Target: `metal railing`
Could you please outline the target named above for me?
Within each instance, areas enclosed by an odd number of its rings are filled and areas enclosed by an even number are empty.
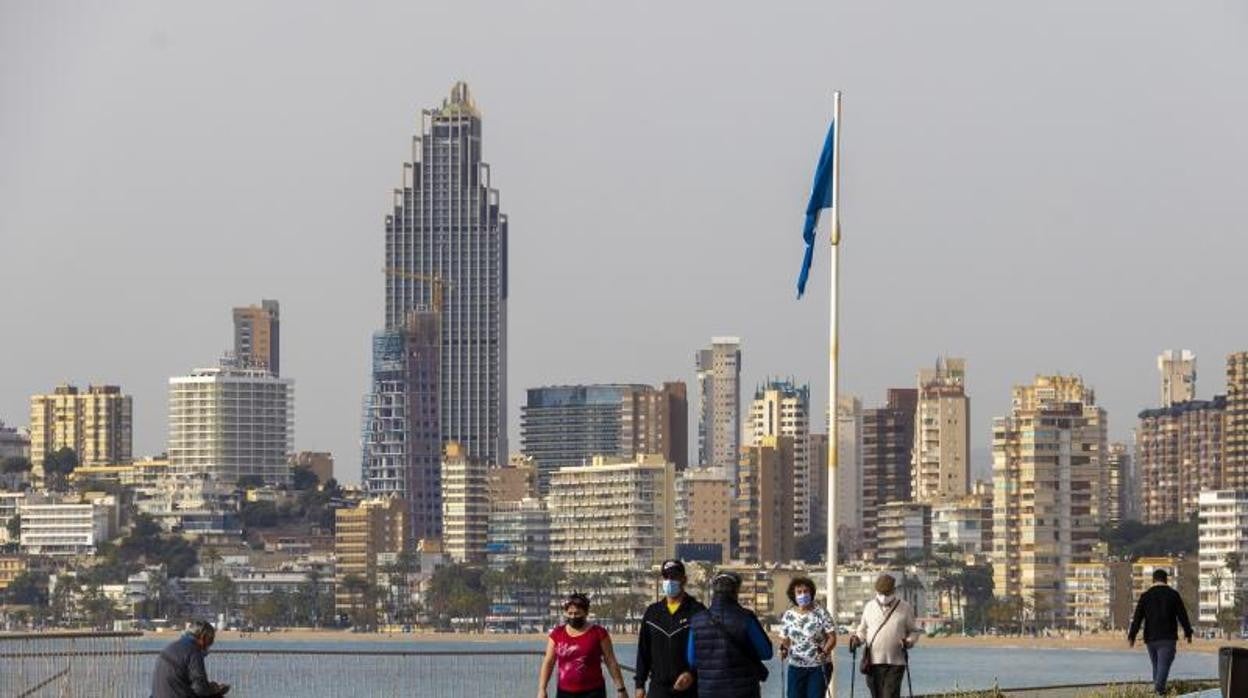
[[[498,649],[484,644],[479,647],[454,650],[334,649],[212,649],[206,662],[210,679],[231,685],[230,696],[445,696],[449,698],[532,694],[543,651]],[[134,646],[138,633],[81,633],[0,636],[0,698],[72,698],[80,696],[115,696],[119,698],[145,698],[151,694],[151,674],[160,649]],[[625,667],[628,681],[633,669]]]

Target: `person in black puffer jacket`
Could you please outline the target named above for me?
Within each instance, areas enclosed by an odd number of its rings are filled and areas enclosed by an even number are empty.
[[[719,698],[761,698],[760,684],[767,679],[767,670],[763,663],[773,657],[773,646],[755,615],[738,604],[738,594],[741,584],[740,576],[726,571],[717,575],[712,581],[712,603],[710,608],[693,615],[690,626],[687,663],[696,671],[699,696]]]
[[[705,610],[705,606],[685,592],[686,574],[683,562],[673,559],[662,562],[660,569],[664,598],[650,605],[645,611],[639,633],[635,677],[636,698],[696,698],[698,694],[695,677],[687,662],[688,633],[692,617],[699,612]]]

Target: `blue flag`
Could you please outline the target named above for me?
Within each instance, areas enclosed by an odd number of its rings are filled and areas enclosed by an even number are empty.
[[[835,146],[835,134],[836,124],[834,120],[830,125],[816,169],[812,191],[806,211],[803,239],[806,245],[805,251],[797,283],[798,298],[800,299],[804,293],[812,262],[816,232],[820,211],[833,206],[833,166]]]

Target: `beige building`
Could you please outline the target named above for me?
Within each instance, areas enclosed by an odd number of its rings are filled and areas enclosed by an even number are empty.
[[[787,562],[793,559],[795,552],[794,497],[794,459],[793,438],[786,436],[764,436],[758,445],[745,447],[741,461],[737,486],[738,549],[732,557],[749,563],[774,562]]]
[[[10,584],[16,578],[27,570],[26,558],[19,556],[0,555],[0,591],[5,590]]]
[[[1143,522],[1151,524],[1186,521],[1197,511],[1200,491],[1221,489],[1224,481],[1223,444],[1228,402],[1222,395],[1211,400],[1190,400],[1140,412],[1136,436],[1137,465],[1140,476]]]
[[[741,393],[740,376],[742,356],[741,341],[739,337],[713,337],[710,347],[697,351],[695,359],[699,388],[698,465],[723,468],[735,485],[742,433]]]
[[[1107,514],[1107,474],[1102,460],[1107,446],[1105,412],[1095,404],[1094,392],[1075,376],[1038,376],[1032,384],[1014,387],[1011,414],[994,420],[994,468],[993,565],[996,596],[1019,597],[1035,611],[1035,621],[1051,625],[1063,623],[1067,618],[1065,586],[1071,565],[1094,562],[1099,527]]]
[[[359,577],[371,585],[377,584],[378,555],[401,552],[410,545],[405,536],[406,503],[398,498],[363,500],[356,508],[335,510],[335,604],[338,613],[345,613],[358,606],[359,600],[348,590],[344,581],[349,577]]]
[[[1112,571],[1109,565],[1103,562],[1073,563],[1067,569],[1065,586],[1068,626],[1083,632],[1097,632],[1110,629],[1113,625],[1114,588]]]
[[[711,544],[720,546],[722,560],[731,557],[731,523],[733,515],[733,501],[731,497],[731,483],[722,470],[715,468],[687,469],[677,477],[677,493],[678,505],[676,513],[678,542],[688,544]]]
[[[118,386],[89,386],[85,393],[74,386],[66,384],[57,387],[51,394],[32,396],[30,422],[30,457],[35,477],[43,477],[43,464],[47,455],[64,447],[75,451],[81,465],[108,465],[129,463],[132,458],[132,397],[123,394]]]
[[[1189,580],[1182,579],[1182,560],[1179,558],[1164,556],[1156,557],[1140,557],[1132,563],[1132,591],[1133,601],[1137,599],[1154,584],[1152,576],[1156,570],[1163,570],[1167,572],[1169,585],[1177,590],[1186,582],[1190,584]]]
[[[259,306],[235,307],[232,312],[234,324],[234,355],[243,366],[268,370],[275,376],[280,375],[280,314],[278,301],[265,299]]]
[[[917,501],[931,503],[968,494],[971,481],[969,453],[970,431],[970,416],[969,399],[965,392],[965,358],[939,358],[934,368],[921,369],[918,375],[918,400],[915,423],[911,484],[912,497]]]
[[[334,460],[331,453],[325,452],[300,451],[294,454],[291,461],[292,467],[305,467],[315,474],[322,485],[334,478]]]
[[[972,493],[957,499],[950,499],[931,505],[931,549],[938,554],[948,554],[968,562],[983,560],[990,556],[992,547],[993,511],[993,497],[991,484],[977,480]]]
[[[1132,457],[1126,443],[1116,442],[1109,445],[1107,460],[1109,494],[1108,498],[1109,506],[1107,522],[1112,525],[1117,525],[1126,520],[1139,520],[1137,512],[1138,508],[1137,500],[1138,484],[1135,480]]]
[[[566,573],[601,573],[619,575],[648,568],[673,555],[675,543],[675,465],[657,454],[634,459],[595,457],[592,465],[560,468],[553,473],[548,498],[550,517],[550,549],[552,562],[563,565]]]
[[[515,455],[506,466],[489,468],[487,472],[487,484],[489,501],[492,507],[508,503],[519,502],[525,499],[537,497],[537,469],[532,459],[521,455]]]
[[[899,564],[922,558],[932,549],[932,504],[916,502],[889,502],[879,508],[878,512],[876,557],[879,562]]]
[[[659,454],[682,471],[688,464],[688,404],[686,383],[679,381],[663,383],[661,388],[646,387],[625,393],[621,401],[620,453],[636,455],[649,454]]]
[[[1227,359],[1227,373],[1226,416],[1224,430],[1223,489],[1248,490],[1248,352],[1237,352],[1229,355]]]
[[[747,430],[750,446],[759,446],[767,437],[789,437],[793,451],[793,523],[795,536],[808,535],[812,529],[812,500],[816,501],[809,449],[809,386],[797,386],[791,381],[770,380],[758,389],[749,408]]]
[[[1167,350],[1158,356],[1157,364],[1161,380],[1161,407],[1167,407],[1176,403],[1186,402],[1195,399],[1196,367],[1196,358],[1194,353],[1189,350],[1175,351]]]
[[[486,466],[475,459],[469,458],[464,448],[456,442],[449,442],[446,446],[441,468],[443,550],[455,562],[480,563],[485,561],[490,505],[488,491]]]

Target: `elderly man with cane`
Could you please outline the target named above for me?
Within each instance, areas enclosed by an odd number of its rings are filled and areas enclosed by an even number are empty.
[[[858,668],[865,676],[868,688],[873,698],[901,698],[901,679],[908,674],[908,650],[918,642],[920,631],[910,604],[895,596],[896,581],[892,576],[885,574],[878,577],[875,584],[876,596],[865,604],[860,623],[850,639],[850,648],[856,659],[858,646],[863,648],[863,655]]]

